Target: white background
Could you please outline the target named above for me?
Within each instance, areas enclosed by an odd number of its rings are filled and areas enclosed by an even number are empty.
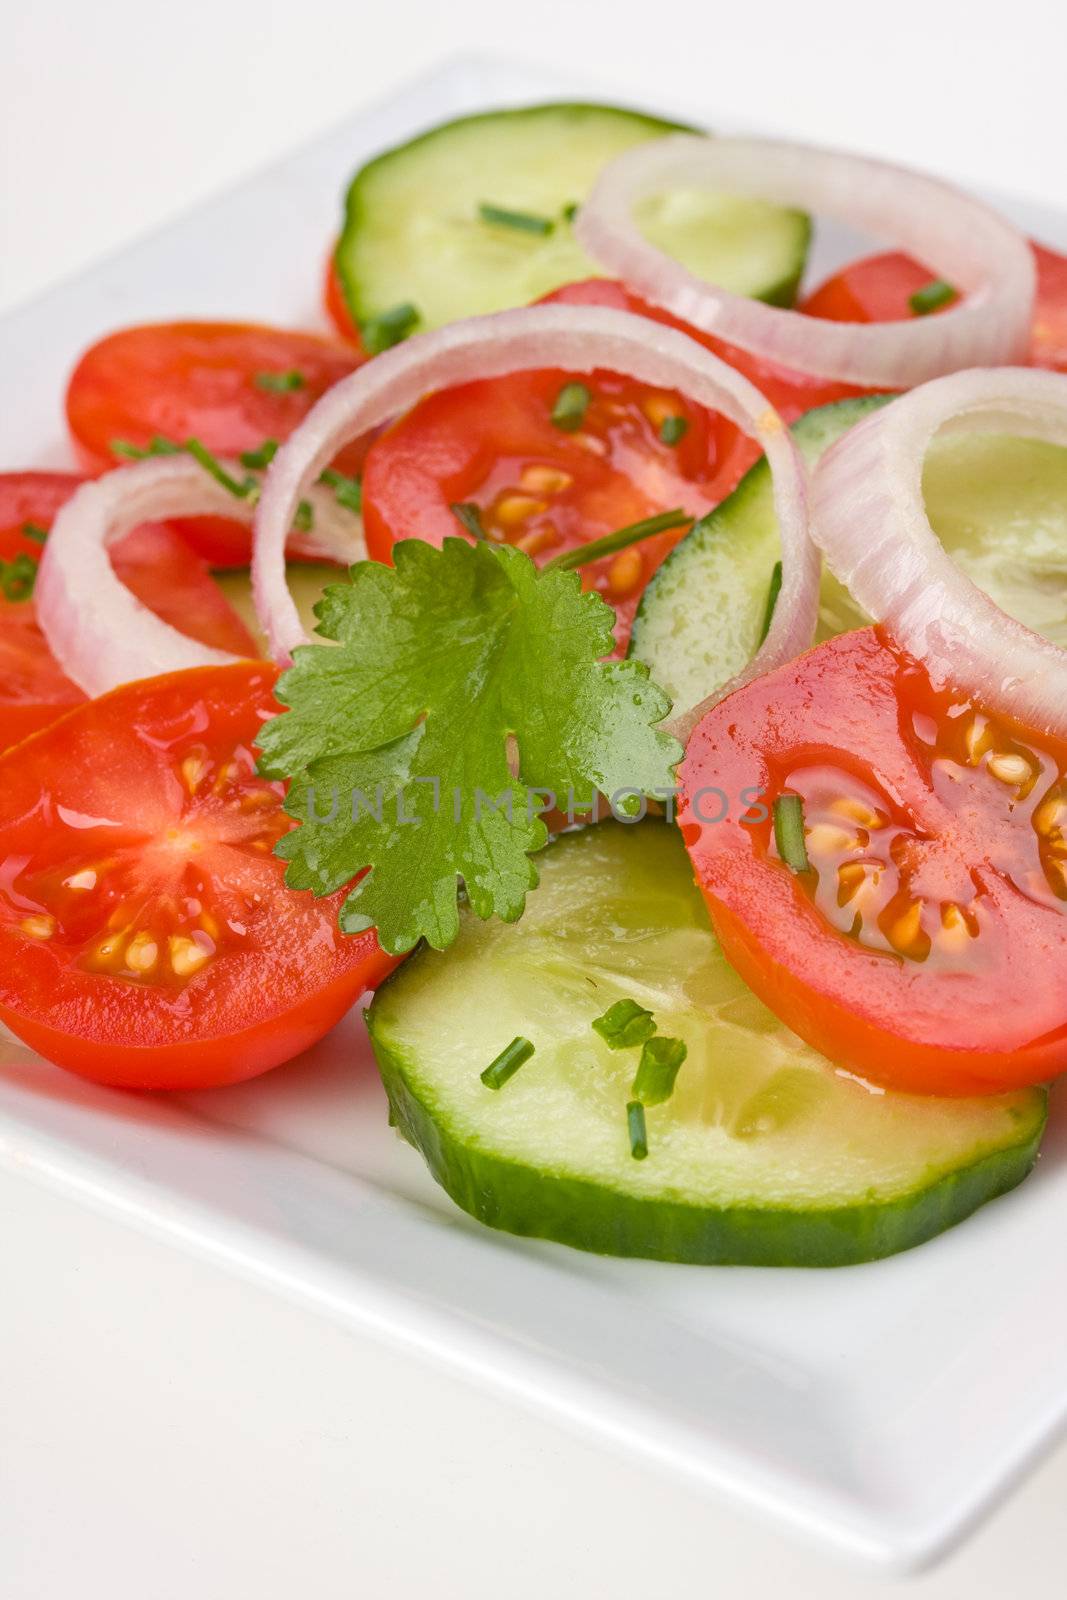
[[[515,1479],[511,1518],[485,1527],[461,1480],[462,1451],[442,1439],[439,1495],[431,1504],[406,1505],[402,1411],[394,1435],[374,1387],[387,1391],[386,1369],[344,1382],[346,1352],[333,1336],[234,1282],[224,1323],[208,1270],[133,1235],[13,1191],[5,1194],[0,1276],[32,1291],[2,1313],[0,1407],[0,1584],[5,1600],[136,1599],[325,1600],[356,1594],[407,1600],[433,1589],[446,1600],[551,1592],[562,1600],[672,1600],[684,1594],[854,1600],[886,1590],[614,1464],[500,1408],[495,1420],[501,1468]],[[1052,204],[1067,205],[1064,93],[1067,26],[1063,5],[1028,0],[1002,8],[940,3],[744,5],[545,0],[523,7],[488,1],[232,0],[151,6],[126,0],[23,4],[0,0],[0,308],[27,298],[375,100],[451,53],[475,50],[579,68],[622,99],[671,98],[729,120],[883,154]],[[1037,1600],[1063,1593],[1058,1529],[1067,1495],[1067,1452],[1062,1450],[960,1558],[909,1592],[934,1600],[997,1600],[1012,1592]],[[434,1402],[459,1430],[477,1402],[443,1377],[421,1371],[407,1380],[410,1405]],[[16,1209],[40,1204],[31,1249],[20,1255]],[[118,1419],[102,1401],[114,1383],[129,1394],[131,1414]]]

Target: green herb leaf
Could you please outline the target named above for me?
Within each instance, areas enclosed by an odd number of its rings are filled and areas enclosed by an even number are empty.
[[[678,1072],[687,1057],[687,1047],[683,1040],[657,1035],[644,1043],[638,1068],[631,1091],[634,1098],[646,1107],[665,1102],[672,1095]]]
[[[628,1132],[632,1157],[637,1160],[647,1159],[648,1151],[646,1121],[644,1108],[640,1101],[632,1101],[627,1104],[627,1116]]]
[[[256,373],[253,380],[257,388],[267,392],[282,393],[299,391],[307,386],[307,377],[296,368],[278,372],[265,371]]]
[[[160,435],[155,435],[147,446],[140,447],[121,439],[109,440],[109,447],[113,454],[127,459],[138,460],[156,456],[180,454],[182,450],[182,446]]]
[[[481,508],[474,502],[452,503],[449,508],[463,528],[477,540],[484,541],[488,538],[481,517]]]
[[[689,423],[686,417],[679,415],[672,415],[664,418],[659,429],[659,439],[668,446],[674,446],[678,444],[688,431]]]
[[[327,468],[321,473],[319,481],[334,490],[336,500],[339,504],[357,514],[362,512],[362,486],[359,478],[348,476],[332,468]]]
[[[279,442],[269,438],[264,440],[262,444],[255,449],[242,452],[239,458],[242,465],[252,470],[265,470],[272,462],[279,448]]]
[[[494,1060],[480,1075],[481,1082],[491,1089],[498,1090],[535,1054],[535,1047],[529,1040],[518,1035]]]
[[[216,455],[212,452],[197,438],[190,438],[186,441],[185,449],[210,476],[235,498],[249,500],[254,503],[259,499],[260,484],[254,479],[248,478],[241,483],[230,474]]]
[[[645,1043],[657,1031],[653,1013],[628,996],[616,1002],[599,1017],[592,1021],[591,1026],[612,1050],[636,1047]]]
[[[564,552],[543,564],[542,570],[575,570],[657,534],[683,525],[693,519],[688,512],[678,508],[645,519]]]
[[[292,525],[295,531],[305,533],[312,530],[314,523],[314,508],[308,500],[301,500],[294,515]]]
[[[958,291],[944,280],[933,280],[913,293],[909,298],[909,306],[915,315],[927,315],[955,301],[958,297]]]
[[[793,793],[786,793],[779,796],[773,803],[773,828],[776,847],[783,862],[795,873],[809,871],[810,864],[806,848],[802,797]]]
[[[759,646],[767,639],[782,586],[783,572],[782,560],[777,560],[772,569],[759,637]]]
[[[554,230],[555,225],[551,218],[501,207],[488,203],[481,203],[478,208],[480,219],[486,223],[503,226],[541,236],[549,236]]]
[[[363,321],[360,327],[362,342],[368,354],[375,355],[401,342],[413,332],[419,321],[420,315],[416,306],[409,302],[404,302]]]
[[[540,571],[522,551],[456,537],[438,549],[417,539],[395,545],[393,567],[369,561],[355,565],[348,582],[330,587],[316,608],[320,633],[339,649],[301,648],[277,687],[278,700],[291,709],[265,724],[259,739],[263,773],[292,779],[285,808],[301,823],[278,844],[290,885],[326,895],[360,878],[342,906],[340,925],[349,933],[376,925],[383,948],[401,954],[422,939],[441,949],[457,936],[459,878],[476,915],[516,920],[538,878],[530,856],[547,842],[545,790],[564,801],[599,790],[615,797],[619,814],[638,814],[642,795],[669,788],[682,747],[657,727],[671,706],[639,661],[603,660],[613,649],[611,609],[593,592],[583,593],[576,574]]]
[[[24,551],[20,551],[9,561],[0,560],[0,590],[7,601],[18,603],[28,600],[32,596],[37,573],[37,562]]]
[[[561,215],[563,220],[568,223],[573,223],[579,210],[579,202],[568,202],[562,209]]]
[[[592,396],[587,386],[579,382],[571,382],[563,385],[558,394],[551,413],[551,421],[559,429],[566,432],[575,432],[581,427]]]
[[[38,544],[44,544],[48,536],[48,530],[38,524],[29,521],[22,524],[22,536]]]

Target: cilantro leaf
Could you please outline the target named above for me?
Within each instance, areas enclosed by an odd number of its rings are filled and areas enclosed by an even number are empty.
[[[292,779],[285,807],[301,823],[278,845],[291,886],[327,895],[360,877],[343,904],[340,921],[347,933],[376,925],[383,948],[401,954],[423,938],[440,949],[457,936],[459,879],[477,915],[517,920],[538,877],[530,856],[547,842],[545,789],[565,806],[572,797],[588,803],[596,789],[614,797],[618,813],[639,814],[643,796],[670,790],[682,747],[657,727],[671,704],[638,661],[601,661],[613,648],[611,609],[596,594],[582,591],[577,573],[541,571],[517,549],[455,538],[439,549],[415,539],[394,548],[395,567],[364,561],[353,568],[348,582],[330,587],[317,607],[318,632],[340,648],[300,647],[276,694],[288,709],[263,726],[260,771]]]

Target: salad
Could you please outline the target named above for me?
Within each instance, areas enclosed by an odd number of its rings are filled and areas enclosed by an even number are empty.
[[[598,1252],[698,1263],[824,1266],[868,1261],[924,1242],[1022,1181],[1036,1163],[1052,1083],[1067,1056],[1067,261],[951,186],[874,160],[766,140],[722,138],[620,107],[555,103],[463,117],[382,154],[354,174],[324,284],[333,337],[241,323],[183,322],[117,329],[78,357],[65,398],[76,471],[0,474],[0,1020],[45,1060],[92,1080],[142,1092],[233,1085],[297,1057],[361,1001],[394,1124],[457,1204],[485,1224]],[[896,246],[805,285],[812,215],[872,232]]]

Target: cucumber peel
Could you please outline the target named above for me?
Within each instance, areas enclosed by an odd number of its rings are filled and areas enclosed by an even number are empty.
[[[1046,1093],[1033,1089],[985,1098],[947,1100],[880,1092],[835,1069],[782,1026],[727,965],[711,929],[677,829],[648,820],[635,826],[609,822],[561,838],[539,858],[542,882],[520,922],[486,924],[466,913],[458,940],[447,952],[419,951],[378,992],[367,1016],[394,1122],[459,1207],[490,1226],[602,1253],[698,1263],[828,1266],[871,1260],[917,1245],[1020,1182],[1033,1165],[1046,1116]],[[645,1107],[648,1158],[634,1160],[627,1121],[639,1050],[612,1050],[591,1026],[610,1004],[628,997],[653,1010],[661,1033],[684,1041],[688,1052],[668,1100]],[[479,1075],[515,1035],[529,1038],[536,1052],[499,1092],[487,1091]]]

